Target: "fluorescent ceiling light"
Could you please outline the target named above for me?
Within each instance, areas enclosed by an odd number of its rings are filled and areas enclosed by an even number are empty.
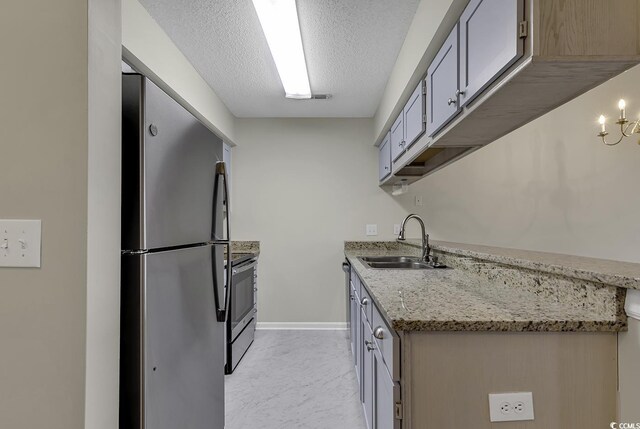
[[[296,4],[295,0],[253,0],[253,2],[284,88],[287,98],[307,99],[311,98],[311,93],[301,36]]]

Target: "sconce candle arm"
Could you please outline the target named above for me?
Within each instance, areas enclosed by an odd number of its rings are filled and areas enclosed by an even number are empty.
[[[606,141],[606,136],[610,133],[604,132],[602,132],[597,135],[600,137],[601,137],[603,143],[608,146],[614,146],[620,143],[624,138],[624,136],[621,136],[617,141],[612,143]]]
[[[616,122],[620,125],[621,132],[623,137],[630,137],[635,133],[637,132],[638,124],[640,121],[636,121],[630,122],[626,120],[620,120]],[[632,127],[631,131],[628,135],[627,133],[630,127]],[[625,126],[626,123],[626,128]]]

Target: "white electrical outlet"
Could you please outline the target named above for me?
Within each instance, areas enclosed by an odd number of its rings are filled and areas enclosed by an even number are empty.
[[[374,236],[378,235],[377,228],[377,224],[367,224],[366,227],[366,235],[369,236]]]
[[[40,267],[41,251],[41,220],[0,220],[0,267]]]
[[[415,196],[415,205],[418,206],[423,206],[423,200],[422,196]]]
[[[492,422],[517,421],[534,420],[534,413],[532,392],[515,392],[511,393],[489,394],[490,420]]]
[[[400,234],[400,224],[394,224],[393,234],[397,236],[398,235]]]

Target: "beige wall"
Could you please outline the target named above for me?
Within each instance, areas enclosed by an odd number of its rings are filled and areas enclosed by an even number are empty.
[[[221,100],[141,4],[136,0],[122,0],[122,35],[123,57],[139,71],[151,79],[159,86],[179,102],[206,125],[227,142],[235,144],[234,117]]]
[[[640,262],[640,199],[637,194],[640,183],[640,148],[637,135],[614,147],[605,147],[598,140],[596,119],[601,112],[615,119],[617,99],[624,97],[628,103],[628,117],[637,118],[640,112],[640,67],[636,67],[478,151],[411,186],[411,191],[423,196],[425,205],[419,210],[434,238],[458,242],[483,244]],[[639,321],[630,321],[630,333],[620,334],[620,369],[621,421],[640,422],[640,374],[638,370],[640,359]],[[610,127],[611,136],[618,134]]]
[[[637,135],[614,147],[604,147],[595,135],[599,130],[595,121],[601,112],[610,117],[617,115],[617,100],[623,96],[628,102],[628,115],[637,119],[640,112],[640,90],[637,85],[640,75],[640,67],[636,67],[472,154],[411,186],[410,190],[423,196],[425,204],[421,211],[434,238],[460,242],[483,244],[640,262],[640,199],[637,194],[640,178],[640,148]],[[612,136],[617,134],[610,126]]]
[[[75,0],[46,1],[26,0],[18,2],[4,2],[0,16],[0,50],[5,61],[0,69],[2,100],[0,104],[0,218],[42,219],[42,267],[26,269],[0,268],[0,343],[0,427],[16,429],[48,428],[55,429],[115,427],[114,404],[117,397],[117,345],[117,308],[112,290],[118,291],[118,249],[114,201],[118,194],[118,153],[119,115],[109,110],[119,106],[118,82],[113,79],[119,67],[119,1]],[[96,382],[106,382],[85,399],[85,382],[97,375]],[[99,357],[95,352],[103,338],[107,340],[106,354]],[[104,213],[96,216],[102,197],[108,206]],[[99,420],[94,412],[98,402],[105,407]],[[97,243],[101,236],[115,233],[116,237]],[[91,401],[95,409],[85,412],[85,408]],[[103,332],[104,337],[92,337]]]
[[[0,160],[0,194],[2,198],[0,218],[42,218],[42,269],[16,269],[0,268],[0,339],[2,346],[0,357],[0,384],[2,388],[0,404],[0,426],[10,428],[81,428],[84,423],[87,231],[87,166],[88,148],[87,101],[88,95],[87,54],[87,0],[63,0],[54,2],[27,0],[4,3],[0,20],[0,50],[6,61],[0,70],[3,93],[0,109],[0,141],[2,145]]]
[[[345,322],[344,275],[340,268],[343,258],[343,240],[393,239],[393,223],[399,223],[406,214],[398,202],[377,186],[377,149],[371,146],[372,119],[240,119],[236,121],[238,142],[242,143],[233,150],[233,196],[231,226],[234,239],[261,240],[261,252],[259,267],[259,322]],[[379,237],[365,237],[366,223],[378,223]]]

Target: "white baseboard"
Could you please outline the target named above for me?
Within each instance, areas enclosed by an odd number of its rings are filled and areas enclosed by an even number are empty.
[[[259,330],[346,330],[347,326],[346,322],[258,322],[256,328]]]

